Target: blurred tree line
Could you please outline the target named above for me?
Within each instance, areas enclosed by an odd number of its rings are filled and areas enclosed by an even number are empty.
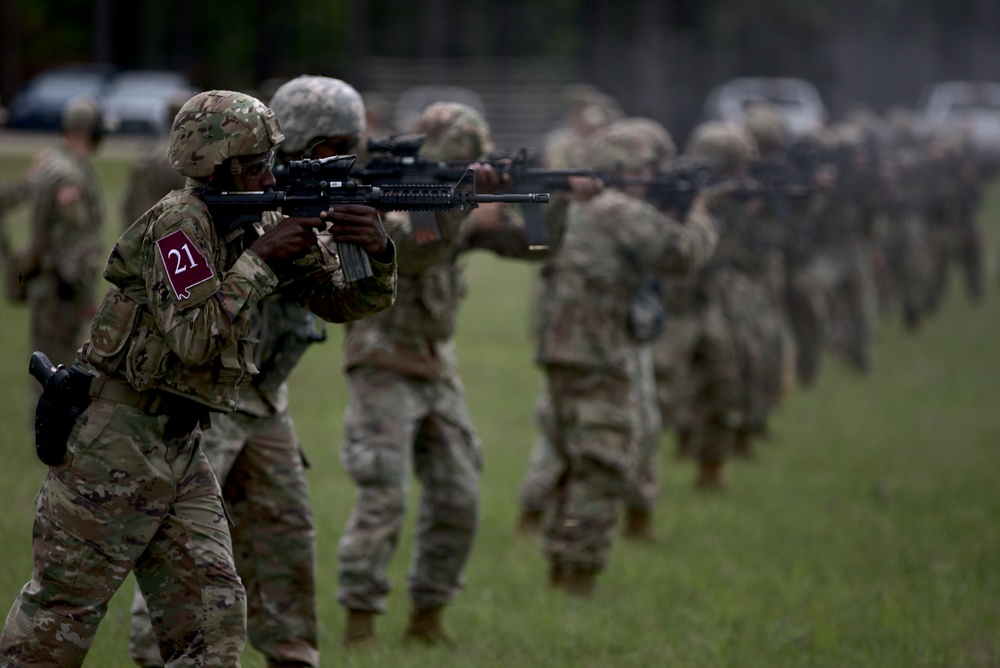
[[[6,100],[40,69],[69,61],[104,61],[131,68],[171,68],[187,72],[200,87],[252,88],[268,78],[293,76],[305,72],[343,77],[361,89],[368,87],[365,62],[368,57],[549,58],[574,63],[579,80],[594,84],[620,99],[627,112],[655,117],[673,128],[689,128],[710,88],[738,75],[775,75],[803,77],[816,83],[835,116],[862,102],[879,111],[893,105],[914,106],[924,84],[941,79],[1000,79],[1000,2],[993,0],[419,0],[246,0],[240,4],[171,0],[0,0],[0,94]]]

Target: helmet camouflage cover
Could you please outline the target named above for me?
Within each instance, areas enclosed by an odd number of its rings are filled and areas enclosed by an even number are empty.
[[[365,130],[365,108],[362,98],[356,89],[342,80],[323,76],[301,75],[283,84],[275,92],[270,101],[270,106],[279,120],[285,137],[280,148],[286,153],[298,153],[304,151],[317,138],[359,134]]]
[[[659,151],[648,129],[634,123],[625,121],[617,121],[597,131],[588,141],[582,153],[581,159],[584,166],[597,170],[604,170],[620,168],[637,171],[658,165],[659,159]]]
[[[641,117],[627,117],[617,122],[619,127],[631,130],[641,135],[645,135],[646,139],[652,147],[656,156],[656,162],[660,164],[676,156],[677,152],[676,145],[667,129],[660,123],[652,119]]]
[[[713,170],[720,172],[736,171],[743,168],[756,157],[757,150],[753,138],[743,127],[716,121],[704,122],[695,128],[687,144],[685,153],[691,157],[707,161]]]
[[[284,138],[274,113],[258,99],[243,93],[224,90],[209,90],[195,95],[184,104],[176,116],[170,133],[168,160],[177,171],[186,177],[201,178],[210,176],[216,168],[228,159],[239,156],[265,153],[275,148]]]
[[[427,160],[476,160],[493,151],[494,147],[490,128],[480,113],[472,107],[465,104],[453,102],[438,102],[430,105],[421,112],[410,129],[413,133],[425,135],[425,139],[419,154]]]

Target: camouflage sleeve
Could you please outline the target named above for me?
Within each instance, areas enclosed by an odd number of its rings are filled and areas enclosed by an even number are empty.
[[[470,215],[470,211],[454,209],[440,212],[388,212],[383,217],[385,230],[396,246],[398,267],[400,271],[406,274],[417,274],[434,265],[453,248],[456,239],[462,232],[463,225]],[[436,225],[440,237],[435,240],[427,240],[425,234],[431,225]]]
[[[288,300],[306,308],[327,322],[346,322],[356,320],[385,309],[392,305],[395,295],[397,275],[396,271],[398,252],[392,240],[389,241],[390,259],[386,262],[379,262],[369,256],[373,276],[351,283],[345,281],[334,246],[328,235],[320,235],[311,255],[298,260],[295,277],[282,283],[278,291]]]
[[[703,266],[712,256],[718,243],[719,235],[718,226],[713,216],[700,199],[695,199],[682,225],[662,213],[662,224],[667,230],[663,251],[659,265],[660,270],[669,274],[685,274],[696,270]]]
[[[150,310],[169,347],[185,365],[200,366],[208,363],[248,333],[254,309],[259,301],[274,290],[278,281],[271,269],[253,252],[244,251],[227,271],[217,266],[222,252],[211,221],[204,209],[193,203],[183,203],[168,209],[151,225],[146,235],[143,269]]]
[[[99,229],[100,221],[91,219],[94,215],[90,203],[90,196],[82,179],[59,160],[53,158],[43,170],[34,187],[32,221],[33,238],[32,249],[39,259],[39,264],[43,270],[56,274],[63,283],[75,290],[80,290],[93,285],[101,263],[100,237],[94,232]]]

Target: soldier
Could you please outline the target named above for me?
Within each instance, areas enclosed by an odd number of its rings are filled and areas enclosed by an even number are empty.
[[[659,495],[659,456],[662,427],[660,408],[658,401],[653,356],[653,343],[662,331],[667,315],[662,306],[659,277],[651,271],[631,298],[629,318],[629,334],[634,346],[634,377],[638,402],[638,420],[636,427],[638,447],[633,474],[629,479],[625,497],[625,522],[623,531],[626,538],[650,541],[655,539],[652,522],[652,513]],[[545,385],[536,405],[536,419],[539,433],[519,492],[520,512],[517,529],[525,535],[533,535],[540,529],[545,509],[562,473],[562,464],[552,444],[554,422],[551,413],[551,403]],[[617,122],[619,129],[637,134],[654,152],[654,162],[660,170],[676,155],[676,147],[668,131],[655,120],[630,116]]]
[[[556,169],[578,166],[579,151],[589,137],[602,128],[621,118],[623,114],[618,102],[593,86],[586,84],[571,84],[564,89],[563,96],[566,106],[566,116],[562,125],[546,134],[543,138],[542,160],[546,167]]]
[[[255,191],[273,187],[272,156],[283,136],[273,112],[256,99],[238,92],[214,90],[193,96],[181,109],[171,130],[170,161],[189,181],[164,198],[118,239],[103,274],[111,284],[92,323],[90,340],[81,347],[73,369],[74,389],[69,398],[50,397],[57,414],[45,427],[55,431],[41,443],[51,466],[38,498],[34,530],[34,574],[10,610],[0,643],[0,664],[7,666],[81,666],[111,598],[132,571],[149,606],[164,665],[238,666],[246,635],[246,596],[235,566],[220,486],[200,446],[209,411],[229,412],[235,408],[237,391],[253,372],[251,322],[259,301],[277,291],[330,321],[357,318],[391,305],[395,286],[394,251],[374,210],[355,206],[333,207],[315,218],[284,218],[269,214],[258,224],[220,233],[200,195],[204,191]],[[373,276],[350,286],[342,282],[338,259],[328,251],[332,241],[357,244],[370,254]],[[76,419],[69,417],[77,406],[86,406]]]
[[[455,212],[435,216],[441,238],[421,244],[417,216],[398,213],[386,215],[385,226],[398,248],[399,286],[395,304],[384,312],[349,325],[343,347],[349,394],[341,461],[357,487],[355,504],[339,544],[339,603],[348,611],[343,643],[346,647],[376,643],[374,618],[385,612],[390,586],[386,573],[404,523],[412,470],[422,485],[413,559],[406,582],[412,607],[405,639],[431,644],[448,643],[442,624],[442,611],[462,589],[462,576],[478,524],[479,482],[483,451],[472,424],[458,371],[453,339],[459,307],[467,289],[460,256],[479,247],[506,256],[531,257],[524,239],[523,222],[506,207],[482,205],[471,215]],[[409,131],[427,136],[419,155],[428,160],[468,160],[476,174],[477,190],[491,191],[500,181],[493,167],[473,162],[494,149],[489,127],[477,110],[460,103],[434,103],[422,112]]]
[[[267,657],[268,666],[319,666],[317,630],[315,529],[302,456],[289,410],[287,379],[309,344],[325,339],[324,323],[307,310],[273,294],[260,302],[251,335],[256,341],[254,363],[259,372],[239,393],[234,413],[214,413],[202,447],[222,486],[223,496],[232,524],[231,532],[237,570],[247,590],[248,634],[252,645]],[[327,77],[300,76],[280,86],[270,100],[285,137],[279,148],[278,162],[284,164],[293,159],[329,157],[338,137],[355,137],[364,127],[363,107],[357,91],[345,82]],[[137,591],[134,601],[129,653],[141,666],[163,666],[144,601]]]
[[[544,269],[536,359],[545,375],[551,402],[553,446],[563,469],[542,532],[543,548],[550,565],[550,583],[572,595],[590,594],[597,574],[606,568],[617,518],[637,462],[637,412],[635,348],[628,331],[630,299],[653,270],[687,273],[708,260],[718,239],[714,219],[696,197],[683,225],[645,202],[646,186],[627,185],[608,189],[589,201],[570,204],[564,235]],[[612,124],[595,135],[584,150],[584,165],[599,171],[617,169],[625,180],[651,177],[658,157],[645,134]]]
[[[698,460],[697,489],[716,492],[725,488],[721,471],[741,434],[748,434],[755,428],[752,392],[761,371],[758,317],[767,311],[767,291],[750,278],[745,264],[758,261],[755,244],[747,244],[754,231],[750,221],[763,205],[759,198],[747,199],[742,192],[750,163],[757,151],[752,139],[741,127],[709,122],[696,127],[685,149],[685,155],[708,165],[718,182],[705,192],[712,212],[719,221],[722,232],[714,257],[688,282],[673,282],[665,292],[665,302],[671,315],[663,335],[656,341],[657,376],[665,424],[675,427],[682,452],[691,452]]]
[[[17,272],[22,273],[30,314],[30,338],[32,349],[45,351],[54,363],[71,364],[83,335],[84,325],[93,314],[98,273],[102,263],[101,248],[101,230],[104,211],[100,184],[91,161],[108,127],[97,103],[90,97],[77,97],[66,104],[61,117],[62,138],[60,145],[36,157],[31,195],[31,242],[15,254]],[[37,397],[36,386],[32,381],[32,396]]]
[[[167,159],[169,137],[162,137],[139,148],[130,166],[122,207],[122,224],[126,229],[169,192],[184,187],[185,179],[171,165]],[[182,106],[193,94],[189,91],[179,91],[169,99],[166,113],[169,119],[168,128]]]

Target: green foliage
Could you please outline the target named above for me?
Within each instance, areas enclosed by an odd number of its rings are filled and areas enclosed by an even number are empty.
[[[318,527],[323,666],[614,666],[867,667],[996,666],[1000,660],[1000,533],[996,529],[1000,500],[995,488],[1000,456],[1000,360],[997,279],[993,271],[986,303],[976,307],[955,289],[942,312],[919,333],[908,334],[893,320],[880,327],[874,375],[863,379],[829,358],[816,388],[792,393],[775,417],[773,437],[752,461],[735,461],[726,469],[732,489],[720,497],[694,493],[692,464],[673,459],[671,439],[664,437],[663,492],[655,517],[660,543],[641,546],[619,541],[593,600],[569,600],[545,587],[546,567],[536,543],[515,537],[516,491],[533,439],[532,406],[537,387],[528,323],[533,267],[477,254],[469,259],[471,290],[459,326],[458,353],[473,415],[487,454],[483,482],[482,527],[467,573],[467,588],[444,619],[458,646],[446,651],[406,648],[399,641],[408,611],[404,582],[412,541],[412,516],[392,567],[393,592],[388,615],[377,622],[383,649],[349,656],[338,645],[344,617],[336,602],[336,545],[355,491],[338,463],[345,395],[337,327],[328,343],[313,348],[292,379],[293,414],[311,466],[309,478]],[[0,515],[0,613],[12,600],[31,572],[30,537],[34,495],[44,476],[28,438],[25,310],[0,303],[0,341],[6,356],[0,366],[4,510]],[[95,668],[130,666],[126,653],[129,586],[115,598],[86,665]],[[122,160],[109,156],[99,160],[110,211],[117,211],[125,174]],[[1000,190],[993,190],[982,218],[991,225],[1000,213]],[[27,162],[0,157],[0,171],[10,176]],[[264,659],[248,648],[244,666],[261,668]],[[996,229],[988,228],[991,260],[1000,245]]]

